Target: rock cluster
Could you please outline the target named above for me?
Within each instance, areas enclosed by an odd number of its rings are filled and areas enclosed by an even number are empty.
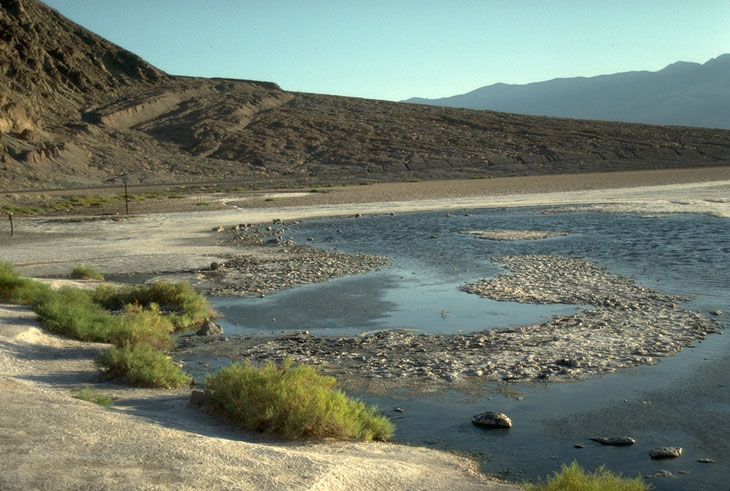
[[[304,284],[322,282],[347,275],[360,274],[388,265],[387,259],[377,256],[362,254],[349,254],[297,245],[292,239],[283,237],[286,230],[281,220],[275,219],[271,224],[263,225],[240,224],[230,227],[217,226],[212,229],[215,233],[230,232],[223,240],[238,246],[250,247],[255,246],[266,248],[264,254],[246,254],[221,256],[222,261],[213,262],[209,269],[196,271],[197,277],[194,282],[197,289],[209,295],[233,296],[266,295],[276,291]]]

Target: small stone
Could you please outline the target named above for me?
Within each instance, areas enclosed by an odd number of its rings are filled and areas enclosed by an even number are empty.
[[[212,231],[217,232],[221,232],[225,231],[225,228],[223,226],[213,227]]]
[[[662,470],[658,471],[654,474],[645,476],[645,477],[650,478],[672,478],[674,477],[673,473],[667,470]]]
[[[397,407],[392,410],[395,412],[402,413],[404,412],[403,408]]]
[[[208,336],[223,335],[223,329],[218,325],[214,323],[208,319],[206,319],[203,324],[196,333],[196,336]]]
[[[512,420],[503,413],[489,412],[483,412],[473,416],[472,423],[475,425],[487,428],[512,428]]]
[[[210,270],[214,271],[220,269],[218,268],[222,267],[222,264],[217,262],[211,262],[210,266]]]
[[[722,315],[723,312],[720,310],[715,310],[710,312],[710,314],[714,316],[718,316]]]
[[[574,448],[578,449],[582,449],[585,448],[584,445],[580,444],[574,444]]]
[[[591,440],[607,446],[628,446],[636,444],[636,440],[630,437],[624,436],[618,437],[594,437],[588,438]]]
[[[705,463],[712,463],[716,462],[712,459],[710,458],[701,458],[696,460],[698,461],[696,462]]]
[[[650,457],[655,460],[659,459],[663,459],[676,458],[681,456],[682,452],[682,447],[658,447],[650,450]]]

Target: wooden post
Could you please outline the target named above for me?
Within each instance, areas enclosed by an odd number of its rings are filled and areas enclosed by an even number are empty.
[[[7,210],[4,210],[0,209],[0,214],[4,214],[8,216],[10,224],[11,233],[11,237],[14,237],[14,230],[13,217],[13,213]]]
[[[129,214],[128,199],[128,192],[127,181],[125,177],[124,181],[125,197],[125,210],[127,216]]]

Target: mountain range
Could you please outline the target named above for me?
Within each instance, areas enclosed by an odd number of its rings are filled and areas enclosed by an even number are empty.
[[[92,186],[129,183],[252,182],[272,180],[311,184],[439,179],[721,165],[730,165],[730,131],[683,127],[642,125],[520,115],[285,91],[272,82],[174,76],[158,69],[136,55],[79,26],[37,0],[0,0],[0,191]]]
[[[591,77],[562,78],[522,85],[514,85],[499,83],[479,88],[465,94],[435,99],[412,98],[405,102],[441,106],[500,111],[523,114],[668,125],[679,125],[730,129],[730,54],[724,54],[702,64],[686,62],[674,63],[657,72],[636,71]]]

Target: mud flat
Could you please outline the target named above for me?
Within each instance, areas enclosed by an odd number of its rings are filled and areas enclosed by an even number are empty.
[[[450,335],[421,334],[408,330],[386,330],[349,337],[330,337],[314,336],[305,331],[281,337],[252,337],[209,340],[204,345],[182,349],[179,355],[183,358],[194,353],[196,357],[211,359],[224,355],[236,359],[270,360],[279,361],[291,355],[298,361],[321,366],[345,384],[364,385],[377,389],[405,386],[422,390],[435,390],[442,386],[469,387],[481,381],[501,381],[522,382],[574,380],[631,366],[656,363],[661,357],[668,356],[720,329],[715,320],[679,306],[682,298],[663,294],[641,286],[631,279],[610,273],[604,269],[581,259],[556,256],[535,255],[494,258],[505,266],[509,273],[463,286],[464,292],[502,301],[543,304],[572,304],[584,306],[583,310],[573,315],[555,317],[549,322],[515,328],[492,329],[474,333]]]

